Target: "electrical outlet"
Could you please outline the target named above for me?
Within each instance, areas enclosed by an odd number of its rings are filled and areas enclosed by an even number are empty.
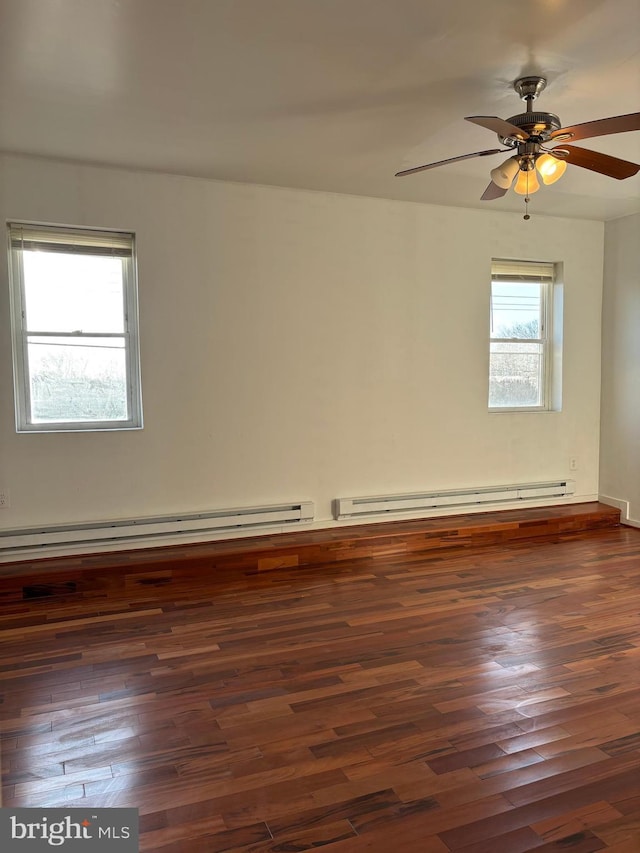
[[[576,471],[578,468],[578,461],[577,457],[570,457],[569,463],[569,467],[570,471]]]
[[[0,508],[9,507],[10,503],[9,498],[9,494],[8,490],[0,488]]]

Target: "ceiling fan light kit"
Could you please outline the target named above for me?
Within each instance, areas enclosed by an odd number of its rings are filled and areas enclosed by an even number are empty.
[[[530,218],[526,209],[530,196],[541,188],[536,175],[537,170],[544,184],[551,185],[561,178],[569,163],[619,180],[635,175],[640,169],[640,165],[604,154],[570,145],[548,148],[547,144],[625,132],[640,130],[640,112],[597,120],[563,128],[558,115],[532,110],[532,103],[546,87],[546,79],[539,76],[528,76],[516,80],[512,86],[526,104],[526,111],[505,120],[495,116],[479,116],[465,117],[468,121],[495,132],[504,148],[484,150],[400,171],[395,176],[405,176],[457,161],[509,151],[516,151],[506,161],[490,172],[491,181],[480,199],[487,200],[502,197],[515,182],[514,191],[525,198],[525,220]]]

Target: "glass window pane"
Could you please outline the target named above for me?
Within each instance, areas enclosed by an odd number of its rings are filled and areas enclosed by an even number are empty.
[[[28,353],[30,374],[31,418],[33,423],[126,420],[128,415],[125,338],[91,338],[73,339],[29,336],[28,341]]]
[[[490,336],[494,338],[539,338],[541,334],[542,285],[538,283],[506,282],[492,282],[491,299]]]
[[[62,332],[82,331],[86,333],[101,332],[119,333],[124,331],[123,259],[116,257],[97,256],[41,251],[25,251],[23,255],[24,283],[27,331],[39,331]]]
[[[531,343],[492,343],[490,351],[489,407],[523,407],[543,405],[542,391],[543,387],[543,344]]]

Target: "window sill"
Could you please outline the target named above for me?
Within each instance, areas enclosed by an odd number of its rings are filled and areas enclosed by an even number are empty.
[[[558,414],[562,410],[554,409],[528,407],[497,407],[497,408],[488,408],[488,414]]]
[[[122,424],[105,426],[84,424],[77,426],[46,424],[41,426],[18,427],[16,430],[17,434],[47,434],[64,433],[68,434],[73,433],[103,433],[142,430],[143,424]]]

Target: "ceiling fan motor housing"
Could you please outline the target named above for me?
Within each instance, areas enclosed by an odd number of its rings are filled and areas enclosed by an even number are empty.
[[[557,115],[545,112],[525,112],[509,118],[505,121],[525,131],[531,137],[538,138],[530,141],[544,142],[548,140],[553,132],[561,128],[561,122]],[[510,147],[516,147],[521,140],[514,136],[503,136],[498,134],[501,143]]]

